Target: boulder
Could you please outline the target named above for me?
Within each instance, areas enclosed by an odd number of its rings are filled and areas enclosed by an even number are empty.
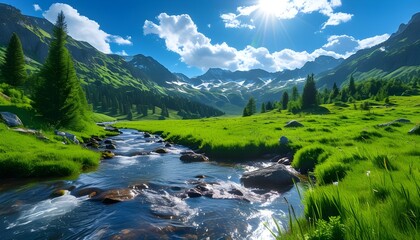
[[[88,198],[92,198],[97,195],[98,195],[104,191],[98,188],[85,188],[83,189],[82,189],[76,192],[76,195],[77,197],[86,196],[86,195],[90,197]]]
[[[17,115],[14,114],[9,112],[0,112],[0,116],[6,124],[7,125],[10,127],[22,126],[23,124],[22,122]]]
[[[116,148],[117,147],[113,144],[108,144],[104,147],[107,149],[111,150],[115,150]]]
[[[278,164],[289,165],[291,164],[291,162],[289,158],[285,157],[282,158],[277,161]]]
[[[150,138],[151,136],[152,135],[146,132],[144,134],[144,138]]]
[[[276,190],[282,190],[293,187],[294,182],[299,182],[299,178],[286,168],[286,166],[282,164],[274,164],[274,165],[254,171],[244,173],[241,179],[245,187],[249,187],[265,189]]]
[[[153,151],[160,154],[164,154],[168,153],[168,150],[163,148],[159,148],[157,149],[156,149]]]
[[[189,154],[185,154],[181,155],[180,160],[187,163],[194,162],[206,162],[210,159],[202,154],[192,153],[187,153]]]
[[[116,156],[115,155],[115,154],[109,150],[104,150],[106,151],[101,152],[102,156],[102,159],[110,159]]]
[[[50,197],[54,198],[57,197],[63,196],[69,194],[69,191],[67,190],[66,190],[61,189],[57,190],[50,194]]]
[[[289,139],[287,137],[283,136],[281,138],[280,136],[279,143],[281,145],[287,145],[289,143]]]
[[[303,127],[304,125],[299,122],[295,120],[292,120],[288,122],[284,127]]]
[[[112,189],[114,190],[109,190],[102,193],[91,199],[94,200],[98,200],[104,203],[105,204],[111,204],[126,201],[132,200],[137,194],[133,191],[130,189]]]
[[[76,136],[70,133],[58,131],[59,130],[54,130],[55,135],[60,136],[61,136],[65,139],[71,141],[72,143],[79,144],[79,141]]]
[[[407,133],[412,134],[420,135],[420,125],[418,125],[414,127]]]
[[[104,144],[115,144],[115,142],[113,140],[107,139],[105,141],[104,139]]]
[[[165,147],[167,147],[168,148],[173,146],[169,143],[167,143],[166,142]]]

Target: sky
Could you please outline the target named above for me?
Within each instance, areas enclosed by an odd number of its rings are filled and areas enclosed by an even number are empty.
[[[322,55],[346,58],[361,49],[368,48],[385,41],[392,33],[396,32],[401,23],[407,23],[413,14],[420,12],[420,0],[251,0],[97,0],[0,0],[0,2],[15,6],[26,15],[45,18],[54,24],[58,12],[63,11],[67,20],[69,35],[76,39],[88,42],[100,51],[105,53],[131,56],[141,54],[153,57],[171,71],[182,73],[190,77],[200,75],[210,68],[221,68],[233,71],[259,68],[272,72],[298,68]]]

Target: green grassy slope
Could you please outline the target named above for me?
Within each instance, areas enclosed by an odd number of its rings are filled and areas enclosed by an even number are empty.
[[[419,239],[420,207],[420,136],[406,133],[420,122],[420,95],[411,97],[391,97],[392,107],[385,107],[382,103],[378,103],[369,111],[355,110],[353,105],[347,106],[325,105],[331,113],[324,115],[310,114],[292,115],[285,113],[271,112],[251,117],[219,118],[196,120],[183,120],[120,122],[116,126],[132,128],[153,132],[162,132],[167,139],[199,147],[211,156],[220,157],[245,158],[278,149],[277,144],[279,136],[287,136],[294,146],[301,148],[296,153],[293,165],[298,168],[304,163],[317,163],[312,174],[316,179],[316,184],[304,194],[303,199],[305,215],[293,220],[287,232],[276,237],[288,239],[327,239]],[[305,125],[301,128],[285,128],[284,124],[293,118]],[[395,123],[389,126],[381,127],[376,126],[402,118],[410,119],[411,123]],[[340,216],[340,221],[330,220],[330,216]]]

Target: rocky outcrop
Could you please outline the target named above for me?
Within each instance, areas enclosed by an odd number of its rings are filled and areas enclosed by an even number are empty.
[[[400,126],[399,123],[410,123],[412,122],[408,119],[402,118],[398,119],[397,119],[393,121],[381,124],[376,125],[379,127],[385,127],[395,125]]]
[[[284,190],[292,187],[294,183],[299,181],[298,177],[290,171],[289,171],[285,165],[281,164],[274,164],[274,165],[254,171],[244,173],[241,179],[245,187],[259,188],[263,189],[278,190]]]
[[[161,154],[165,154],[169,152],[167,149],[161,148],[157,148],[159,149],[155,149],[154,152]]]
[[[3,121],[10,127],[15,127],[24,125],[23,124],[21,120],[20,120],[18,116],[12,113],[8,112],[0,112],[0,116]]]
[[[105,204],[112,204],[120,202],[132,200],[137,194],[137,193],[130,189],[112,189],[114,190],[109,190],[102,193],[93,197],[92,200],[95,200],[100,201]]]
[[[288,122],[284,127],[290,127],[288,128],[293,127],[304,127],[304,125],[299,122],[295,120],[292,120]]]
[[[202,154],[192,153],[188,152],[190,153],[188,153],[181,155],[180,160],[186,163],[197,162],[205,162],[209,161],[209,158]]]

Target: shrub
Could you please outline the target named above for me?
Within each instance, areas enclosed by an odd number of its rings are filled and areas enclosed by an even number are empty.
[[[316,166],[315,171],[315,176],[317,180],[320,185],[329,184],[335,181],[341,180],[341,179],[345,177],[348,168],[345,164],[337,162],[327,162]]]
[[[81,167],[76,163],[71,161],[43,161],[45,162],[40,162],[36,164],[35,165],[33,169],[34,169],[34,176],[39,177],[53,177],[70,176],[75,174],[79,172]]]
[[[292,165],[295,169],[299,169],[301,173],[305,174],[309,171],[312,171],[317,163],[319,162],[319,156],[325,152],[324,148],[320,146],[309,146],[301,149],[297,152],[292,163]]]
[[[344,239],[345,227],[341,222],[340,217],[330,217],[328,222],[324,220],[321,219],[316,222],[316,229],[305,237],[306,240],[340,240]]]

